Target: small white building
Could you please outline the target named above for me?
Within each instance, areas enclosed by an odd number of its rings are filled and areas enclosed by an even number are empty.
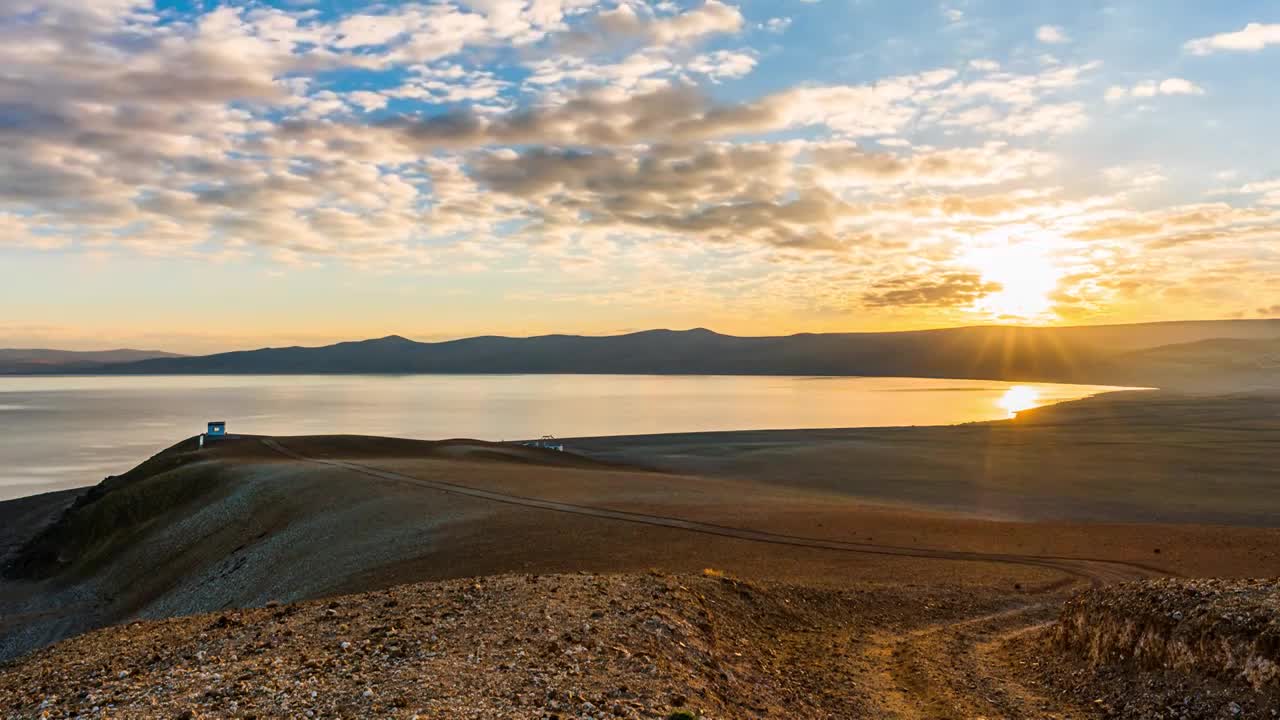
[[[552,435],[544,435],[541,439],[520,443],[524,446],[535,447],[563,452],[564,448],[563,443],[559,441]]]

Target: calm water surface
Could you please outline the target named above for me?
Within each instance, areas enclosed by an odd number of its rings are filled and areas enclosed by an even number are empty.
[[[229,433],[276,434],[368,434],[430,439],[466,437],[494,440],[527,438],[550,434],[562,437],[720,430],[952,424],[1006,418],[1014,410],[1093,395],[1113,387],[901,378],[834,378],[730,376],[478,375],[352,376],[314,376],[0,377],[0,499],[96,483],[106,475],[121,473],[162,448],[203,431],[206,420],[227,420]]]

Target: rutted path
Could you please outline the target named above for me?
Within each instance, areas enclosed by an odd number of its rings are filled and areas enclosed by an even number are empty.
[[[1009,671],[1000,654],[1001,648],[1008,639],[1043,628],[1056,611],[1056,603],[1035,603],[951,623],[941,623],[899,635],[881,633],[874,636],[864,652],[877,671],[871,675],[871,691],[882,717],[910,719],[1013,719],[1028,718],[1061,719],[1085,716],[1079,709],[1044,696],[1011,680]]]

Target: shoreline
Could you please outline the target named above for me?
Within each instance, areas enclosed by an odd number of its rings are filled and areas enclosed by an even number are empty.
[[[900,512],[916,511],[1003,522],[1187,523],[1257,527],[1280,527],[1280,463],[1272,437],[1280,437],[1280,419],[1273,418],[1273,394],[1247,393],[1228,396],[1192,396],[1157,390],[1118,390],[1036,407],[1007,419],[936,425],[760,429],[562,437],[567,450],[594,460],[691,477],[748,481],[768,487],[802,490]],[[85,492],[93,484],[72,488],[55,488],[14,500],[62,492]]]
[[[938,427],[1008,419],[997,401],[1018,383],[973,379],[794,376],[640,376],[482,375],[455,376],[309,375],[283,376],[46,376],[7,380],[0,376],[0,404],[13,403],[0,419],[15,421],[15,429],[0,439],[0,454],[7,462],[0,498],[13,499],[51,491],[89,486],[105,476],[123,472],[138,459],[174,441],[176,432],[198,432],[207,418],[197,413],[227,414],[223,407],[244,407],[230,418],[238,431],[279,435],[342,431],[359,434],[427,439],[453,435],[505,441],[549,433],[562,437],[623,437],[671,434],[760,432],[767,430],[809,432],[840,428]],[[1124,387],[1028,383],[1042,397],[1036,402],[1053,403],[1130,390]],[[102,416],[100,395],[111,393],[127,399],[115,414]],[[73,473],[54,473],[54,462],[84,466]],[[617,401],[648,410],[635,414],[620,410]]]
[[[1280,527],[1280,418],[1274,412],[1280,393],[1197,395],[1141,390],[1105,393],[1030,409],[1010,419],[949,425],[681,433],[563,439],[568,448],[596,459],[639,465],[685,475],[739,479],[827,493],[865,503],[1014,522],[1071,522],[1226,525],[1248,527]]]

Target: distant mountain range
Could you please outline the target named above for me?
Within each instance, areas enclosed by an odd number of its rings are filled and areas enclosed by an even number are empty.
[[[76,366],[74,371],[117,374],[490,373],[696,374],[904,376],[1141,385],[1172,384],[1201,387],[1254,387],[1280,384],[1280,320],[1196,321],[1104,326],[1052,327],[983,326],[903,332],[803,334],[771,337],[737,337],[702,329],[680,331],[654,330],[607,337],[555,335],[521,338],[488,336],[425,344],[397,336],[318,347],[267,348],[202,356],[173,356],[106,362],[91,368]],[[47,365],[27,372],[67,372],[68,366]]]
[[[125,349],[101,351],[73,351],[46,349],[0,349],[0,373],[38,373],[51,371],[64,373],[100,370],[105,365],[127,363],[156,358],[177,358],[182,356],[177,354],[158,351]]]

